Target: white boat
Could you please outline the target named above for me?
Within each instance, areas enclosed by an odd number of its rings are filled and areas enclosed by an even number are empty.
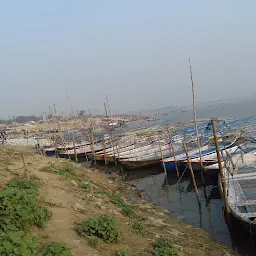
[[[217,155],[216,151],[212,153],[211,154],[202,156],[202,164],[205,168],[206,167],[210,165],[216,164],[218,162]],[[224,160],[230,155],[233,154],[238,150],[238,146],[233,146],[233,147],[226,149],[222,149],[220,153],[221,153],[221,157],[223,161]],[[194,171],[198,171],[201,169],[200,162],[200,157],[198,157],[191,160],[191,164]],[[186,160],[182,162],[186,164],[187,164],[187,160]]]
[[[247,153],[243,155],[235,155],[231,157],[232,161],[225,162],[223,170],[227,187],[227,198],[230,209],[231,214],[243,224],[247,229],[251,233],[255,234],[256,230],[256,153]],[[222,192],[221,182],[219,178],[219,184],[221,192]]]

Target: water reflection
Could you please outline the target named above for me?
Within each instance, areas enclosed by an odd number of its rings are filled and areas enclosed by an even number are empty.
[[[203,229],[211,233],[214,238],[241,255],[256,255],[256,250],[252,246],[256,247],[255,238],[251,238],[249,234],[245,230],[242,225],[232,218],[230,220],[230,224],[228,227],[224,212],[224,207],[217,184],[218,175],[207,175],[205,178],[205,185],[202,184],[200,173],[195,175],[200,197],[200,205],[198,203],[193,184],[188,171],[184,175],[179,184],[175,173],[169,173],[166,181],[165,176],[159,168],[152,168],[142,171],[140,170],[136,170],[131,173],[126,173],[126,180],[137,187],[138,190],[143,191],[146,198],[151,201],[170,211],[170,215],[174,216],[183,221],[192,225]]]

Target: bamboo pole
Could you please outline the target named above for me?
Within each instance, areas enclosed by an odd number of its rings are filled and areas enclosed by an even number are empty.
[[[165,164],[163,155],[160,141],[160,136],[158,135],[159,148],[160,152],[163,165],[166,179],[167,179],[167,172]]]
[[[102,132],[102,139],[104,154],[104,159],[105,165],[108,165],[107,157],[106,152],[106,144],[104,136],[104,132]]]
[[[173,144],[172,137],[171,138],[169,127],[167,128],[169,140],[171,145],[171,148],[175,164],[176,174],[179,179],[179,171],[177,163],[176,156]]]
[[[230,212],[230,208],[228,202],[227,194],[227,190],[225,178],[221,161],[221,157],[220,155],[218,141],[216,129],[216,124],[215,119],[212,119],[211,121],[212,125],[214,138],[215,142],[216,151],[217,155],[219,168],[221,180],[223,195],[223,197],[225,205],[225,210],[228,215]]]
[[[191,177],[194,185],[195,191],[198,201],[199,205],[200,203],[200,201],[198,189],[194,175],[194,174],[191,163],[190,158],[188,154],[187,148],[185,142],[186,141],[183,141],[183,145],[186,155],[188,163],[188,164],[190,171]]]
[[[65,153],[66,151],[70,160],[70,158],[69,151],[67,150],[64,137],[63,134],[60,124],[57,118],[55,118],[55,117],[52,110],[50,106],[49,105],[50,113],[52,116],[53,117],[53,121],[56,121],[57,122],[58,132],[58,133],[60,137],[61,144],[64,149]],[[56,149],[57,151],[57,148]]]
[[[21,157],[23,162],[23,166],[26,178],[29,179],[29,175],[25,160],[24,153],[21,153]]]
[[[113,153],[115,165],[117,166],[117,162],[116,158],[115,149],[112,136],[110,131],[110,142],[112,146]],[[109,120],[107,110],[105,102],[104,105],[106,116],[108,123],[108,128],[110,128],[109,124]]]
[[[192,67],[190,58],[189,57],[190,74],[192,88],[193,106],[193,113],[194,117],[195,129],[197,140],[198,147],[199,153],[200,163],[201,177],[203,184],[205,183],[204,178],[204,168],[202,162],[202,156],[200,142],[198,131],[198,126],[197,121],[196,110],[195,95],[194,84],[192,72]]]

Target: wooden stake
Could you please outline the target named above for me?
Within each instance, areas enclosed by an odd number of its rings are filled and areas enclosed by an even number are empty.
[[[58,157],[57,148],[56,134],[55,136],[54,134],[54,141],[55,153],[56,159]]]
[[[159,148],[160,152],[163,165],[166,179],[167,179],[167,172],[165,164],[163,155],[160,141],[160,137],[158,135]]]
[[[177,163],[176,158],[176,156],[173,144],[172,137],[171,138],[169,127],[167,128],[168,132],[169,139],[171,146],[171,148],[173,156],[175,162],[176,174],[179,179],[179,172]]]
[[[227,192],[226,184],[225,180],[225,176],[223,170],[221,158],[219,150],[218,140],[217,135],[216,128],[216,124],[215,119],[212,119],[211,121],[212,125],[214,138],[215,142],[216,151],[217,155],[219,168],[221,180],[223,195],[223,197],[225,205],[225,210],[228,215],[230,212],[230,208],[228,203]]]
[[[76,149],[75,140],[74,132],[72,132],[72,136],[74,151],[75,161],[78,162],[77,153]]]
[[[191,177],[193,182],[196,194],[199,204],[200,202],[200,201],[198,189],[194,175],[194,174],[191,163],[190,158],[188,154],[187,148],[184,140],[183,143],[184,150],[186,154],[187,159],[189,168],[190,170]]]
[[[24,153],[21,153],[22,161],[23,161],[23,165],[25,173],[26,178],[29,179],[29,176],[28,169],[27,169],[25,160]]]
[[[104,131],[102,134],[102,140],[104,152],[104,157],[105,165],[109,165],[108,164],[106,153],[106,145],[104,135]]]
[[[192,88],[193,106],[194,121],[195,125],[195,129],[197,140],[198,147],[199,153],[200,163],[201,177],[203,185],[205,183],[204,178],[204,167],[202,163],[202,156],[200,142],[198,131],[197,119],[196,114],[196,109],[195,96],[194,83],[193,79],[192,72],[191,60],[189,58],[190,74]]]
[[[94,163],[96,164],[95,152],[95,148],[94,145],[95,147],[94,142],[94,135],[92,131],[91,136],[91,146],[94,159]]]

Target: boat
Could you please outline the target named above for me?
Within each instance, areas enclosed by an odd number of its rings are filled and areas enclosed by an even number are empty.
[[[143,152],[136,154],[137,155],[132,157],[120,158],[119,160],[120,164],[126,168],[126,169],[130,169],[148,167],[156,165],[159,165],[163,155],[164,159],[165,157],[169,157],[173,155],[171,147],[171,145],[167,144],[163,146],[161,146],[161,152],[159,146],[159,145],[150,151]],[[176,153],[177,154],[181,153],[183,149],[181,144],[174,144],[174,149]]]
[[[254,143],[245,143],[236,147],[238,148],[231,154],[228,155],[231,155],[233,157],[234,154],[241,155],[241,154],[250,153],[255,154],[256,152],[256,144]],[[214,171],[218,171],[219,169],[219,165],[216,161],[216,163],[208,164],[210,165],[205,166],[205,171],[209,172],[209,171],[213,172]],[[222,162],[222,166],[224,166],[224,162],[222,158],[221,164]]]
[[[162,166],[165,165],[166,169],[173,170],[176,168],[176,163],[179,168],[183,167],[184,168],[185,168],[187,159],[186,153],[185,154],[183,150],[183,153],[176,155],[175,159],[173,156],[168,158],[165,158],[161,163]],[[201,142],[200,144],[202,145],[201,150],[201,155],[202,157],[216,152],[215,143],[213,139],[214,138],[210,138],[207,143]],[[236,136],[232,135],[224,138],[220,137],[218,137],[218,141],[220,150],[224,149],[225,148],[227,149],[234,145],[234,144],[236,140]],[[198,158],[200,157],[199,153],[198,148],[196,148],[187,152],[191,160]]]
[[[256,234],[256,152],[253,153],[248,153],[240,155],[236,155],[231,157],[230,161],[224,162],[224,166],[223,171],[225,178],[227,189],[227,199],[230,210],[230,212],[233,216],[235,218],[240,221],[249,233]],[[219,187],[222,194],[223,195],[220,176],[219,179]]]
[[[216,151],[212,153],[207,155],[202,156],[202,163],[203,167],[204,167],[215,164],[218,162],[217,156],[217,152]],[[238,150],[238,146],[234,146],[227,149],[222,149],[221,152],[221,156],[222,160],[225,160],[230,154],[234,154]],[[195,171],[197,171],[201,170],[200,157],[198,157],[191,160],[192,169]],[[186,160],[182,162],[187,165],[188,160]]]

